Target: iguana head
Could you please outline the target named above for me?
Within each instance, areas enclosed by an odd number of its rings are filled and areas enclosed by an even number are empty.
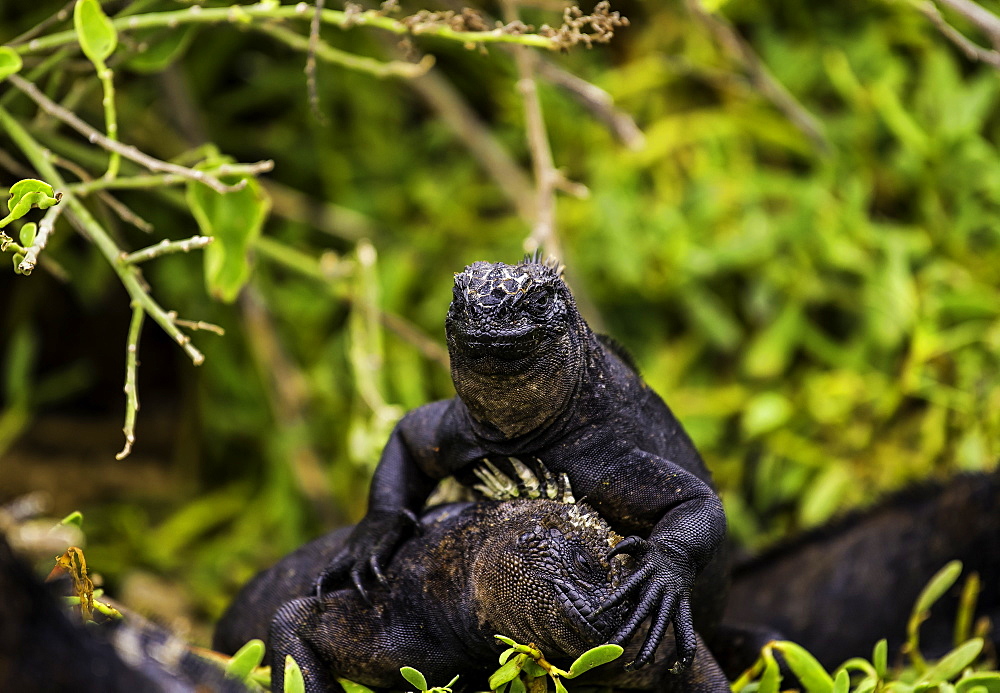
[[[632,569],[632,559],[623,555],[608,559],[608,553],[621,539],[598,514],[584,504],[569,504],[546,500],[516,500],[497,503],[490,534],[473,561],[471,576],[478,616],[483,624],[524,644],[535,642],[547,655],[575,657],[594,645],[606,642],[623,623],[629,605],[625,604],[594,617],[595,611]]]
[[[551,261],[541,262],[537,257],[515,264],[476,262],[455,275],[453,298],[446,319],[446,329],[453,379],[458,393],[476,420],[489,422],[510,438],[542,426],[564,407],[583,369],[583,343],[587,328],[577,310],[571,293],[561,276],[561,268]]]

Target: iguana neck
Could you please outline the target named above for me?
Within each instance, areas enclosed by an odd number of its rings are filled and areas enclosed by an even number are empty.
[[[569,332],[549,353],[539,355],[528,368],[515,373],[480,373],[466,367],[461,357],[452,356],[452,374],[457,393],[469,412],[474,432],[479,436],[488,440],[509,440],[543,432],[570,412],[582,386],[590,359],[591,342],[588,329],[581,319],[579,329]]]

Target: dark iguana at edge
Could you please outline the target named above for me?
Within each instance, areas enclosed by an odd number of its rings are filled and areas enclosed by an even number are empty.
[[[367,590],[367,601],[352,587],[317,596],[311,595],[314,571],[344,546],[348,532],[338,530],[302,547],[250,582],[226,612],[215,634],[215,648],[232,652],[252,636],[267,639],[272,668],[272,690],[281,692],[284,657],[291,654],[303,670],[308,693],[338,690],[334,677],[342,677],[377,688],[406,689],[399,666],[416,664],[431,682],[442,683],[460,672],[462,687],[484,691],[498,653],[506,647],[492,637],[497,632],[540,647],[550,661],[565,666],[584,651],[602,642],[626,621],[632,605],[626,601],[595,616],[595,612],[620,583],[634,574],[635,561],[612,550],[622,539],[586,504],[571,504],[572,494],[563,491],[554,502],[546,497],[445,505],[429,510],[421,519],[421,532],[403,543],[385,569],[387,583]],[[591,674],[591,682],[612,683],[623,687],[697,693],[726,693],[729,687],[720,668],[699,641],[695,663],[680,676],[667,676],[663,664],[628,673],[614,664]],[[660,647],[673,648],[669,635]]]
[[[603,516],[615,531],[628,536],[615,550],[633,555],[639,563],[635,574],[607,599],[608,608],[637,593],[636,606],[611,642],[627,642],[648,615],[651,624],[635,660],[637,667],[649,661],[672,621],[680,669],[691,662],[697,644],[695,626],[704,636],[719,617],[725,570],[721,559],[714,560],[725,534],[725,515],[702,459],[672,412],[622,357],[589,329],[555,265],[527,259],[520,265],[476,262],[457,275],[445,327],[457,397],[421,406],[404,416],[392,433],[373,476],[367,516],[356,526],[345,547],[317,580],[318,592],[341,585],[348,576],[363,594],[369,571],[381,581],[386,564],[439,479],[452,475],[469,488],[476,483],[475,468],[482,458],[538,457],[551,472],[568,475],[575,492]]]

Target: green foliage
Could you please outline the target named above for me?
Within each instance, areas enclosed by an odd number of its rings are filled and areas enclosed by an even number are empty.
[[[12,49],[8,47],[0,47],[0,80],[6,79],[10,75],[19,72],[23,66],[23,62],[20,56]]]
[[[291,655],[286,655],[284,667],[284,686],[283,690],[289,693],[305,693],[305,685],[301,670],[299,666],[292,657]]]
[[[256,668],[260,666],[265,654],[265,647],[263,641],[256,639],[249,641],[238,650],[232,657],[225,669],[226,676],[241,681],[248,681]]]
[[[400,668],[400,672],[404,679],[416,688],[414,689],[421,693],[451,693],[453,686],[459,678],[458,674],[454,677],[444,686],[429,688],[425,676],[418,670],[412,667],[405,666]],[[362,690],[356,693],[363,693]],[[348,693],[353,693],[349,689]],[[355,687],[359,684],[353,684]]]
[[[114,51],[118,43],[117,33],[110,20],[104,12],[98,0],[78,0],[75,5],[73,19],[76,33],[81,49],[88,59],[99,69],[103,68],[104,62]]]
[[[157,346],[150,333],[164,327],[147,320],[138,385],[150,388],[136,426],[137,449],[170,479],[153,493],[138,480],[109,502],[86,505],[94,558],[112,585],[148,569],[182,584],[195,621],[208,622],[253,572],[335,522],[355,521],[364,510],[366,484],[388,431],[402,411],[452,394],[443,346],[443,323],[453,272],[475,259],[518,259],[529,230],[500,186],[436,107],[410,84],[319,61],[316,83],[322,121],[312,116],[304,75],[305,53],[258,29],[279,21],[306,35],[292,3],[270,10],[153,0],[121,6],[78,2],[73,18],[42,29],[37,50],[13,38],[56,13],[64,3],[47,0],[0,13],[0,104],[39,146],[86,172],[89,184],[60,167],[67,191],[105,233],[107,252],[77,236],[64,208],[41,256],[71,279],[63,286],[44,265],[28,279],[1,271],[3,372],[16,371],[17,395],[0,405],[0,456],[47,412],[86,412],[89,428],[119,429],[122,385],[94,375],[110,370],[96,352],[120,355],[128,323],[119,270],[176,315],[225,327],[225,337],[184,331],[206,358],[199,370]],[[817,147],[749,77],[754,71],[682,3],[631,3],[631,25],[607,48],[545,55],[546,59],[608,91],[618,108],[636,117],[646,147],[628,150],[572,95],[544,79],[539,84],[556,166],[588,187],[589,199],[559,198],[556,228],[572,286],[591,323],[624,343],[695,439],[722,490],[734,537],[755,547],[920,477],[992,467],[1000,454],[1000,189],[998,151],[1000,80],[988,66],[970,63],[907,3],[711,2],[711,10],[733,22],[767,70],[821,126],[826,148]],[[7,77],[16,74],[109,135],[108,102],[117,112],[123,143],[193,170],[220,151],[240,161],[275,160],[275,169],[261,185],[252,171],[223,176],[228,184],[249,176],[261,196],[232,210],[250,224],[239,228],[222,210],[248,192],[178,194],[178,184],[126,160],[110,183],[108,154],[37,108]],[[436,73],[485,125],[485,135],[518,164],[527,164],[523,109],[512,59],[497,47],[468,52],[461,42],[421,34],[411,47],[437,56]],[[183,252],[138,267],[121,265],[120,254],[206,230],[202,213],[236,242],[208,245],[204,265]],[[377,27],[327,25],[319,38],[349,53],[393,62]],[[2,186],[31,174],[54,184],[2,126],[0,147],[33,173],[3,173]],[[93,72],[76,69],[82,44],[116,71],[113,100]],[[164,443],[143,445],[144,417],[173,417]],[[111,195],[154,227],[153,237],[120,217],[97,193]],[[113,316],[82,345],[52,327],[79,330],[97,315]],[[13,239],[4,247],[19,267],[26,253]],[[539,10],[526,19],[537,25],[559,19]],[[404,2],[406,13],[435,5]]]
[[[1000,671],[977,670],[975,666],[983,651],[984,640],[977,636],[958,643],[954,649],[929,666],[920,653],[917,629],[931,607],[956,581],[961,571],[961,564],[956,561],[945,566],[929,582],[912,608],[910,636],[903,650],[910,656],[911,666],[894,671],[887,669],[887,645],[884,639],[875,644],[871,662],[860,658],[851,658],[830,674],[802,647],[792,642],[778,641],[770,643],[763,648],[760,659],[732,685],[733,692],[778,693],[781,681],[780,669],[774,653],[780,653],[789,669],[800,682],[805,693],[870,693],[876,690],[904,693],[921,693],[932,690],[970,691],[981,686],[990,691],[1000,689]],[[962,606],[957,619],[968,619],[974,609],[974,604]]]
[[[578,657],[566,671],[553,665],[545,659],[544,654],[534,645],[522,645],[505,636],[495,635],[496,639],[511,646],[500,655],[499,662],[501,666],[490,676],[488,684],[490,689],[499,693],[523,693],[527,690],[536,691],[545,689],[544,677],[548,676],[553,683],[556,693],[567,693],[563,679],[572,679],[584,674],[594,668],[613,661],[622,655],[623,649],[619,645],[607,644],[589,649]],[[539,679],[543,687],[538,688]]]

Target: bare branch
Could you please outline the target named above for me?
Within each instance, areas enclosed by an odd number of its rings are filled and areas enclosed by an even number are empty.
[[[531,233],[524,243],[524,248],[529,253],[544,247],[547,252],[557,257],[561,257],[558,239],[555,233],[556,186],[561,177],[554,165],[535,79],[537,55],[517,46],[514,50],[519,77],[517,85],[523,99],[528,143],[532,159],[535,182],[535,202],[533,227]],[[517,8],[515,0],[503,0],[505,19],[509,22],[517,21]]]
[[[607,91],[561,68],[547,59],[542,58],[537,61],[538,75],[550,83],[563,89],[607,127],[615,137],[630,150],[635,151],[643,149],[645,145],[645,136],[630,115],[616,108],[612,97]]]
[[[35,239],[32,245],[25,249],[24,258],[18,265],[18,270],[24,275],[29,275],[35,267],[38,261],[38,255],[45,247],[54,229],[55,222],[65,208],[65,205],[57,204],[48,209],[40,221]]]
[[[152,171],[171,173],[203,183],[221,194],[238,190],[245,186],[245,181],[232,185],[227,185],[209,173],[176,165],[156,159],[140,151],[136,147],[125,145],[111,140],[94,128],[88,125],[73,113],[48,98],[35,85],[15,74],[8,77],[11,83],[39,105],[42,110],[65,123],[87,138],[90,142],[110,151],[118,153]],[[247,166],[255,173],[269,171],[273,166],[273,161],[262,161]]]
[[[822,152],[828,151],[830,146],[821,123],[808,111],[795,98],[774,76],[748,43],[726,19],[705,9],[700,0],[687,0],[687,5],[692,13],[706,25],[726,51],[742,64],[755,88],[788,118],[791,123],[810,139],[815,147]]]
[[[967,19],[986,35],[994,47],[1000,49],[1000,18],[985,8],[970,0],[937,0],[942,4],[950,8]]]
[[[123,432],[125,436],[125,443],[123,448],[116,456],[116,460],[122,460],[130,454],[135,440],[134,430],[136,417],[139,407],[137,388],[138,343],[145,315],[145,311],[138,301],[132,301],[133,314],[129,329],[126,347],[126,379],[124,390],[126,397],[126,417]]]
[[[126,264],[137,264],[165,255],[180,252],[188,252],[194,249],[203,248],[213,242],[215,238],[208,236],[195,236],[190,238],[178,241],[170,241],[165,239],[158,243],[122,257],[122,262]]]
[[[1000,70],[1000,52],[984,48],[970,40],[946,21],[937,8],[931,1],[920,4],[920,11],[927,17],[943,35],[951,41],[971,60],[982,62]],[[996,27],[998,33],[992,34],[984,30],[996,46],[1000,41],[1000,27]],[[952,8],[954,0],[940,0]],[[984,12],[983,8],[978,8]]]

